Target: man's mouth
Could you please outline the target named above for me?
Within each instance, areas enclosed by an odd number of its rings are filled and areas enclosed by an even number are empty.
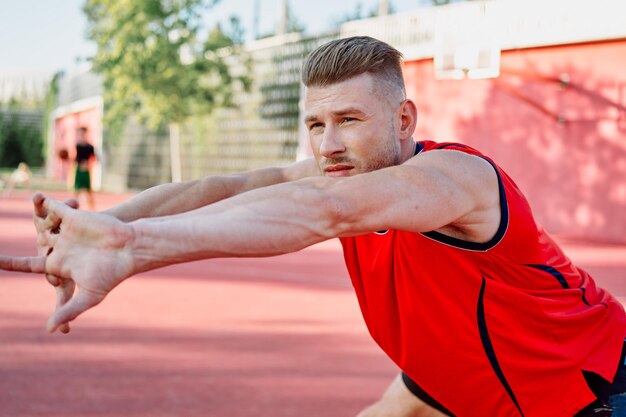
[[[349,165],[340,164],[337,164],[328,166],[324,169],[324,173],[328,176],[333,177],[338,177],[349,176],[350,171],[354,168],[353,166]]]

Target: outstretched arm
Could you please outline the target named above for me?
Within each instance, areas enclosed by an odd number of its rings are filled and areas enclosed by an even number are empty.
[[[154,217],[170,215],[189,211],[253,189],[295,180],[320,174],[313,157],[284,167],[263,168],[242,173],[220,176],[209,176],[196,180],[177,183],[162,184],[148,189],[128,200],[103,212],[126,222],[148,217]]]
[[[284,167],[266,168],[225,176],[211,176],[197,180],[180,183],[169,183],[153,187],[122,203],[102,212],[121,220],[127,222],[143,218],[165,216],[190,211],[250,190],[318,175],[319,170],[314,160],[310,158]],[[49,218],[47,210],[44,206],[45,197],[42,193],[38,193],[33,196],[34,213],[33,217],[36,229],[39,254],[47,254],[52,247],[51,243],[55,231]],[[48,279],[52,285],[57,285],[61,281],[48,274]],[[67,204],[75,209],[79,206],[75,200],[68,200]]]
[[[189,211],[253,189],[295,180],[320,174],[317,165],[311,158],[285,167],[266,168],[224,176],[210,176],[197,180],[178,183],[163,184],[149,189],[116,206],[102,212],[126,222],[148,217],[164,216]],[[52,248],[56,233],[44,205],[45,196],[38,192],[33,198],[34,210],[33,218],[37,232],[38,250],[40,255],[47,255]],[[57,308],[63,306],[74,292],[74,282],[70,279],[48,273],[45,278],[54,286],[57,294]],[[67,334],[70,330],[69,324],[63,324],[59,330]],[[71,199],[67,204],[76,209],[77,203]]]
[[[60,225],[62,230],[54,244],[54,250],[45,260],[45,272],[69,278],[77,284],[79,292],[54,314],[49,321],[49,329],[54,330],[100,302],[110,290],[131,275],[167,265],[201,259],[220,257],[269,256],[295,251],[332,237],[358,234],[390,228],[418,232],[453,228],[458,237],[476,241],[487,241],[494,235],[499,223],[499,200],[496,174],[488,163],[480,158],[453,151],[434,151],[414,158],[403,165],[343,179],[316,177],[253,190],[199,209],[173,216],[143,219],[127,224],[110,216],[77,211],[55,200],[46,200],[53,227]],[[17,265],[15,260],[4,259],[4,268]],[[32,259],[26,262],[40,267],[42,260]]]
[[[142,271],[169,264],[216,257],[248,257],[271,256],[295,251],[333,237],[355,235],[386,229],[423,232],[448,228],[459,238],[475,241],[488,241],[495,233],[499,225],[500,216],[497,177],[491,165],[481,158],[454,151],[432,151],[411,160],[405,164],[347,178],[314,177],[251,191],[181,215],[141,220],[131,223],[135,231],[134,250],[135,268]]]

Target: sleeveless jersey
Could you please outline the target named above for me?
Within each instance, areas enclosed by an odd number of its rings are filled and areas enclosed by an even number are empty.
[[[513,181],[491,159],[462,144],[421,141],[417,145],[420,152],[442,149],[454,150],[482,157],[493,166],[498,176],[501,212],[501,222],[496,234],[488,243],[474,243],[447,236],[435,231],[420,233],[390,230],[340,239],[343,247],[346,264],[369,332],[384,351],[425,393],[454,415],[484,417],[515,416],[538,417],[571,417],[595,399],[580,371],[592,371],[610,382],[616,371],[626,331],[626,316],[620,303],[607,292],[597,287],[590,276],[571,262],[542,228],[536,224],[527,201]]]

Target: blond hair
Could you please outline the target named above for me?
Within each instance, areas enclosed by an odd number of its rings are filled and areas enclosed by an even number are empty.
[[[402,56],[401,52],[389,45],[379,40],[366,36],[358,36],[331,41],[319,47],[310,53],[303,64],[302,73],[302,81],[306,87],[321,87],[340,82],[365,73],[369,73],[402,94],[402,98],[406,96],[401,66]]]

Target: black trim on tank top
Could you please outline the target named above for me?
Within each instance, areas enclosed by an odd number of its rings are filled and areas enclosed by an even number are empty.
[[[467,149],[471,149],[470,147],[459,143],[446,143],[448,144],[444,144],[437,147],[434,149],[441,150],[439,149],[444,149],[451,146],[463,148]]]
[[[484,305],[484,297],[486,285],[486,280],[483,276],[477,306],[477,322],[481,340],[484,350],[492,367],[493,370],[511,399],[520,413],[521,417],[525,416],[524,415],[514,394],[505,376],[496,356],[494,347],[491,341],[486,321]]]
[[[455,415],[437,401],[415,382],[406,374],[402,371],[401,375],[403,382],[409,391],[422,401],[430,406],[451,417],[455,417]]]
[[[494,163],[484,157],[477,155],[489,163],[493,168],[497,176],[498,181],[501,215],[500,224],[496,233],[488,242],[481,243],[468,241],[449,236],[436,231],[424,232],[420,234],[431,239],[450,246],[473,251],[486,251],[494,247],[503,239],[509,224],[509,216],[508,205],[504,185],[500,174]],[[450,145],[446,145],[438,149],[442,149]],[[456,146],[465,147],[461,145],[454,145]]]
[[[548,273],[552,275],[560,284],[564,289],[570,289],[569,285],[562,273],[555,268],[547,265],[537,264],[523,264],[526,266],[534,268]],[[586,288],[584,287],[577,288],[581,291],[581,299],[585,305],[591,307],[591,305],[586,298]],[[609,306],[603,302],[599,303],[607,308]]]
[[[527,266],[546,272],[552,275],[560,284],[564,289],[570,288],[569,285],[563,275],[563,274],[553,267],[547,265],[537,264],[524,264]]]
[[[582,287],[580,287],[580,289],[582,293],[582,300],[587,306],[591,306],[591,305],[587,300],[585,295],[586,293],[586,288]],[[608,307],[605,303],[601,303],[606,307]]]

